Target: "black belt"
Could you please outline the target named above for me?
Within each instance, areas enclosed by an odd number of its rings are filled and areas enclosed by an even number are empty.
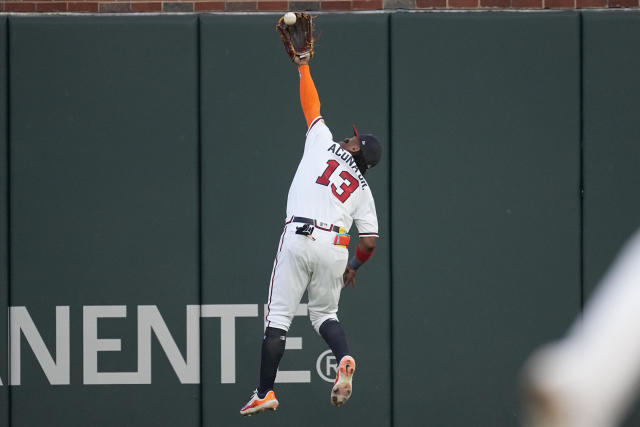
[[[317,221],[313,219],[304,217],[294,216],[293,217],[291,221],[292,222],[301,223],[314,225],[317,228],[326,231],[332,231],[338,233],[340,233],[340,229],[341,227],[334,225],[329,228],[324,228],[318,225]]]

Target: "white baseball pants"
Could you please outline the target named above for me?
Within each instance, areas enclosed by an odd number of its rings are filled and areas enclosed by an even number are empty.
[[[322,323],[328,319],[337,319],[338,304],[343,284],[343,276],[348,258],[348,249],[332,244],[337,233],[321,230],[316,228],[311,236],[296,234],[296,227],[303,225],[299,223],[290,223],[286,225],[280,240],[269,287],[266,321],[268,326],[288,331],[297,307],[305,291],[308,291],[308,309],[312,325],[317,333]]]

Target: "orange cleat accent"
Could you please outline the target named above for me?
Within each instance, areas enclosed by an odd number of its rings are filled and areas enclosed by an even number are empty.
[[[240,414],[244,416],[250,416],[256,413],[262,412],[268,410],[276,410],[279,405],[278,401],[273,390],[269,391],[263,399],[258,398],[257,390],[254,390],[251,398],[248,403],[244,405],[240,411]]]
[[[353,357],[346,355],[341,359],[335,381],[331,391],[331,401],[332,405],[339,407],[348,401],[352,393],[353,384],[352,386],[353,374],[354,374],[356,365]]]

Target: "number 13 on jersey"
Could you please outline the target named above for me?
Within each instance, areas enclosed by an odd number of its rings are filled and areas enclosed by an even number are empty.
[[[343,171],[338,175],[344,181],[340,186],[341,192],[338,192],[338,188],[334,184],[330,183],[330,178],[339,165],[339,162],[335,160],[327,160],[328,165],[322,175],[317,178],[316,183],[321,185],[328,186],[331,184],[331,189],[334,196],[343,203],[348,199],[353,192],[357,189],[359,184],[358,180],[347,171]]]

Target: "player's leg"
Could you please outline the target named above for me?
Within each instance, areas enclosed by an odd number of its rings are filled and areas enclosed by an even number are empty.
[[[319,328],[319,333],[332,351],[337,362],[340,361],[345,355],[349,354],[349,352],[346,334],[340,322],[334,318],[329,318],[322,323]]]
[[[325,247],[322,255],[317,257],[318,263],[314,268],[311,282],[308,289],[309,293],[309,303],[308,307],[311,321],[314,328],[322,337],[328,345],[339,363],[335,381],[331,393],[331,403],[335,406],[341,406],[349,399],[352,393],[352,381],[355,370],[355,360],[350,356],[346,334],[337,316],[340,294],[343,287],[343,274],[347,258],[346,249],[335,246],[330,246],[328,251]]]
[[[260,381],[250,400],[239,412],[243,415],[248,415],[270,409],[275,410],[279,404],[275,396],[273,388],[279,364],[284,352],[286,341],[286,335],[297,307],[306,287],[308,280],[308,272],[302,256],[305,247],[301,248],[299,236],[291,233],[285,228],[278,247],[279,249],[275,260],[269,288],[266,318],[266,327],[261,348]]]
[[[276,410],[279,404],[274,392],[273,387],[279,363],[283,355],[286,341],[286,331],[278,328],[267,327],[264,334],[261,351],[261,356],[260,379],[259,385],[252,395],[250,400],[240,411],[242,415],[249,415],[266,410]]]
[[[341,406],[348,400],[352,392],[352,381],[355,370],[355,360],[349,354],[348,346],[345,332],[340,322],[336,319],[327,319],[322,324],[319,329],[320,334],[329,346],[339,364],[331,394],[331,403],[335,406]]]
[[[261,353],[260,382],[257,391],[259,397],[262,398],[273,388],[279,364],[285,349],[287,331],[277,328],[267,327],[264,334]]]

